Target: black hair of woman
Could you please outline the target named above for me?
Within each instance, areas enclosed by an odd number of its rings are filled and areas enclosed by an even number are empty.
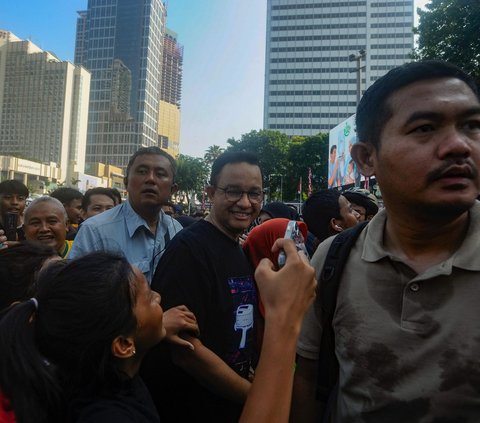
[[[136,299],[135,274],[129,263],[122,257],[106,253],[97,252],[74,260],[49,264],[40,274],[34,300],[29,300],[11,307],[0,322],[0,344],[11,348],[0,348],[0,387],[4,394],[10,399],[18,421],[26,423],[32,422],[65,421],[66,403],[81,392],[88,392],[94,395],[126,378],[117,358],[112,351],[114,341],[120,337],[134,334],[138,326],[134,311]]]

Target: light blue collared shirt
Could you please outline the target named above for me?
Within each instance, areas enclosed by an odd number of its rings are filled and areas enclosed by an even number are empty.
[[[159,217],[159,222],[155,236],[150,230],[146,221],[135,212],[128,200],[114,208],[92,217],[82,223],[76,236],[71,250],[69,254],[69,259],[78,257],[94,251],[107,251],[124,255],[129,262],[139,268],[150,283],[155,270],[168,242],[182,229],[181,225],[175,220],[161,211]]]

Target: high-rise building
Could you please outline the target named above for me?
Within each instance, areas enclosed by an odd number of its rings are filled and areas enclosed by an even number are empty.
[[[264,103],[264,127],[281,131],[289,135],[314,135],[320,132],[327,132],[355,112],[358,95],[391,68],[409,61],[409,54],[413,51],[414,0],[268,0],[267,11],[266,71]]]
[[[101,162],[126,167],[129,157],[141,146],[159,146],[158,118],[161,78],[163,40],[166,12],[163,0],[89,0],[87,10],[79,12],[77,24],[77,36],[75,56],[76,63],[84,65],[92,74],[90,97],[86,160],[90,163]]]
[[[29,40],[22,40],[10,32],[0,30],[0,153],[5,156],[11,156],[60,167],[60,179],[70,184],[69,175],[84,171],[90,78],[89,72],[81,66],[76,66],[66,61],[59,60],[54,54],[42,50]]]
[[[182,78],[183,54],[183,47],[177,42],[177,34],[167,28],[164,37],[163,62],[161,84],[161,93],[158,124],[158,132],[160,136],[161,147],[174,157],[178,156],[179,152],[180,128],[180,109]]]

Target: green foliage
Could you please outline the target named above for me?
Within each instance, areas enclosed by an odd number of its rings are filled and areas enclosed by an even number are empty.
[[[232,138],[226,141],[229,144],[228,151],[249,151],[254,153],[258,156],[263,173],[266,179],[271,174],[285,174],[288,164],[287,157],[290,141],[289,137],[281,132],[270,130],[264,130],[256,131],[255,130],[243,135],[239,141]]]
[[[183,192],[186,193],[189,202],[192,195],[196,193],[197,197],[201,197],[208,175],[208,167],[203,159],[180,154],[178,157],[176,162],[177,166],[177,172],[176,181],[178,185],[179,192]]]
[[[322,189],[327,187],[328,171],[328,134],[318,134],[318,135],[307,137],[300,137],[292,139],[287,158],[289,165],[286,174],[286,180],[295,182],[295,184],[291,183],[287,184],[284,189],[285,193],[284,197],[289,199],[298,198],[297,190],[300,177],[302,178],[302,196],[302,202],[308,191],[308,175],[310,167],[312,174],[312,192]]]
[[[206,151],[204,157],[204,161],[211,169],[211,167],[213,163],[224,151],[224,149],[217,145],[211,145]]]
[[[267,193],[268,202],[282,199],[284,201],[298,201],[299,196],[297,192],[300,176],[302,180],[302,202],[306,197],[308,186],[308,168],[312,170],[312,189],[317,190],[327,186],[328,160],[328,134],[320,134],[309,137],[289,137],[281,132],[269,130],[252,131],[243,135],[240,140],[230,139],[226,142],[229,144],[228,151],[251,151],[258,156],[265,178],[264,182]]]
[[[454,63],[470,74],[480,83],[480,39],[479,35],[480,25],[480,0],[432,0],[426,6],[426,10],[419,10],[419,26],[414,31],[419,35],[418,48],[414,53],[414,59],[439,59]]]

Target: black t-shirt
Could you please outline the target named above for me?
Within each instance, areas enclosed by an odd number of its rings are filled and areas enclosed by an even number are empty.
[[[103,423],[107,422],[124,423],[150,423],[161,422],[148,390],[139,376],[136,376],[132,379],[126,380],[120,383],[119,386],[110,392],[104,392],[100,395],[93,397],[86,395],[75,399],[70,405],[70,417],[72,422],[79,423]]]
[[[257,297],[252,268],[238,243],[228,237],[209,222],[201,220],[182,231],[170,242],[158,266],[152,281],[152,288],[161,294],[164,310],[183,303],[195,314],[200,328],[200,337],[203,344],[215,353],[240,375],[247,378],[256,357],[257,351],[255,332],[255,324],[257,316]],[[150,390],[163,422],[185,422],[201,419],[211,422],[220,422],[225,423],[237,421],[242,407],[215,395],[205,389],[192,378],[171,362],[167,344],[163,343],[150,352],[144,361],[141,374]]]

